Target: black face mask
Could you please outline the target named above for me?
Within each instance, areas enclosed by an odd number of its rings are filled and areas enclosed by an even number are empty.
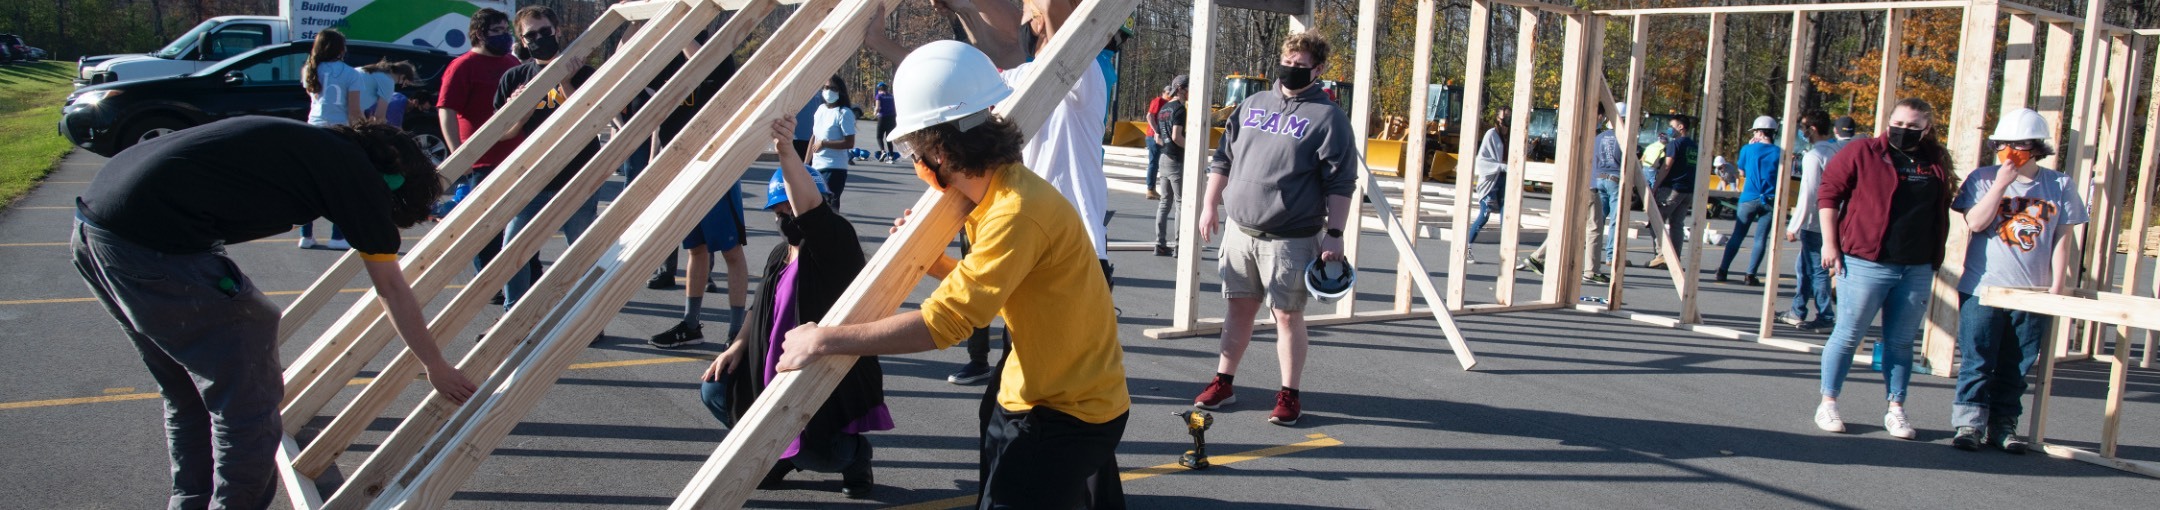
[[[791,245],[799,245],[802,234],[799,227],[794,223],[795,218],[792,214],[784,213],[776,213],[776,230],[782,233],[785,240]]]
[[[527,48],[527,52],[531,58],[544,61],[551,60],[560,55],[561,47],[556,37],[550,35],[531,42]]]
[[[1891,147],[1903,152],[1912,152],[1920,146],[1925,130],[1919,130],[1892,126],[1888,128],[1885,135],[1887,144]]]
[[[1313,81],[1313,69],[1306,67],[1283,66],[1279,65],[1277,71],[1280,84],[1284,87],[1291,90],[1299,90],[1311,85]]]

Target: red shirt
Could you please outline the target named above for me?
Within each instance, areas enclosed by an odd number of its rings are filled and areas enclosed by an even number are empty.
[[[1880,136],[1853,141],[1842,148],[1825,167],[1818,191],[1818,208],[1838,209],[1837,240],[1840,252],[1872,261],[1881,261],[1883,241],[1891,222],[1892,199],[1899,185],[1898,171],[1890,162],[1886,140]],[[1950,173],[1945,164],[1948,156],[1936,150],[1936,162],[1920,162],[1919,171],[1934,176],[1944,187],[1938,195],[1940,203],[1934,206],[1947,210],[1955,193],[1949,188]],[[1923,240],[1936,245],[1947,245],[1947,230],[1935,230],[1936,239]],[[1939,248],[1932,258],[1939,265],[1943,253]]]
[[[1156,136],[1154,131],[1153,122],[1160,110],[1167,102],[1162,96],[1156,95],[1151,101],[1147,110],[1149,122],[1143,124],[1143,129],[1145,134],[1150,137]]]
[[[466,142],[495,112],[494,99],[502,74],[521,63],[512,56],[486,56],[477,51],[469,51],[455,59],[448,65],[441,80],[442,86],[436,106],[456,110],[460,142]],[[492,147],[474,164],[473,168],[492,167],[502,162],[515,147],[514,140],[505,140]]]

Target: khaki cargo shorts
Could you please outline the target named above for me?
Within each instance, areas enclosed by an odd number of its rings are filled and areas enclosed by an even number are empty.
[[[1218,265],[1224,297],[1231,299],[1245,298],[1256,299],[1265,298],[1265,302],[1271,309],[1289,312],[1302,312],[1309,296],[1304,282],[1306,266],[1318,257],[1318,235],[1305,237],[1258,239],[1233,224],[1226,224],[1224,240],[1219,250]]]

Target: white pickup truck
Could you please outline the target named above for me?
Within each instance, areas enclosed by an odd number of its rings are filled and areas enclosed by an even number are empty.
[[[322,28],[336,28],[352,40],[385,42],[442,50],[457,56],[470,48],[467,36],[470,15],[484,7],[509,13],[513,7],[507,0],[280,0],[278,16],[221,16],[208,19],[153,53],[88,56],[78,60],[78,74],[74,81],[78,87],[119,81],[193,74],[230,57],[270,43],[312,39]]]

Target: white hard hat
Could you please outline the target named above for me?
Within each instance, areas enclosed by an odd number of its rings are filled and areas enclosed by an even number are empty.
[[[2006,113],[1999,121],[1998,126],[1989,138],[1998,141],[2046,140],[2050,138],[2047,124],[2040,114],[2030,108],[2021,108]]]
[[[1774,118],[1769,116],[1758,116],[1754,121],[1750,130],[1770,130],[1774,131],[1779,129],[1778,121]]]
[[[1014,92],[1000,76],[996,67],[987,56],[973,46],[955,40],[941,40],[924,45],[909,54],[897,68],[892,89],[895,112],[895,125],[885,140],[896,141],[903,136],[924,128],[964,118],[989,109]]]
[[[1617,102],[1615,105],[1617,111],[1615,117],[1625,117],[1628,112],[1628,104],[1624,102]]]
[[[1721,155],[1715,157],[1713,162],[1714,166],[1722,167],[1726,166],[1727,162],[1725,158]]]
[[[1316,301],[1322,304],[1331,304],[1350,294],[1353,290],[1356,279],[1356,269],[1346,261],[1330,262],[1315,258],[1306,268],[1306,284],[1308,291]],[[1333,265],[1336,271],[1330,272],[1326,269]]]

